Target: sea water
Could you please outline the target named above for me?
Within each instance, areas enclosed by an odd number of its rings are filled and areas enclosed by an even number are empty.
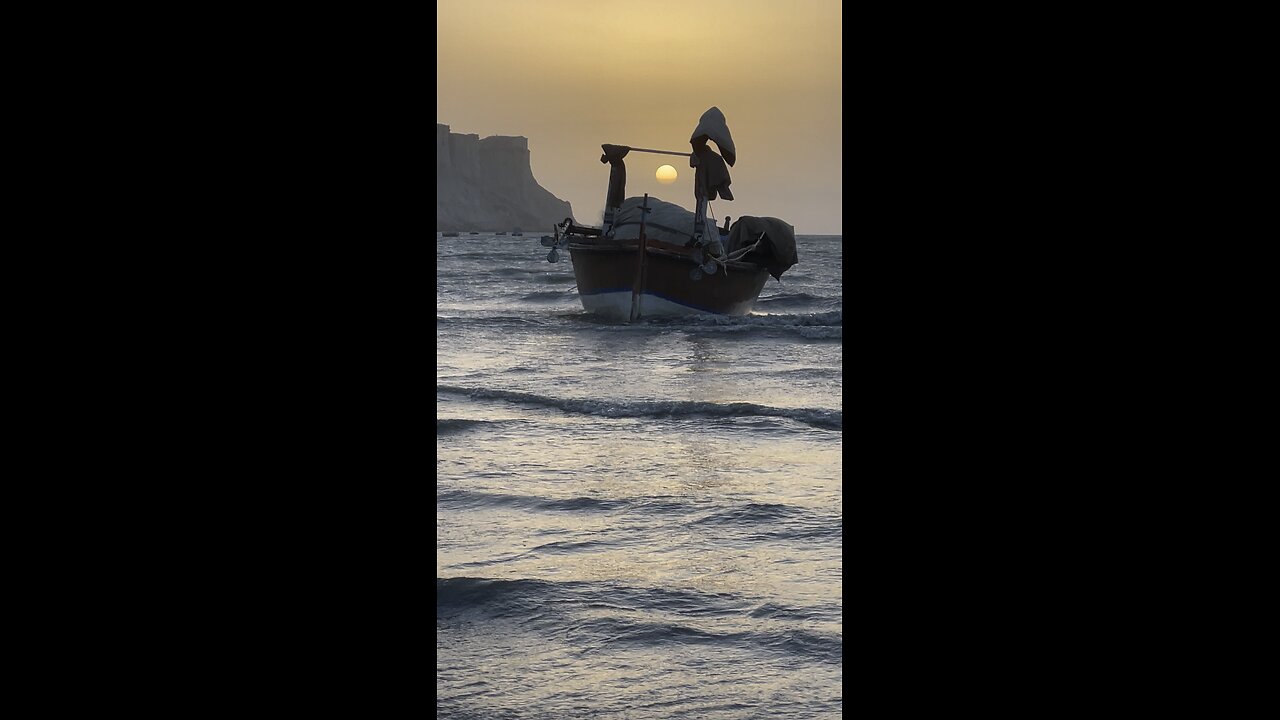
[[[797,236],[798,266],[766,284],[750,317],[703,316],[622,323],[586,314],[579,301],[567,251],[552,265],[537,238],[486,235],[437,236],[437,391],[436,664],[437,718],[835,718],[842,710],[842,331],[841,236]]]

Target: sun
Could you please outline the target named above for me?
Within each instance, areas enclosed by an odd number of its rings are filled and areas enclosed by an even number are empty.
[[[663,165],[656,170],[656,179],[660,184],[667,185],[674,183],[677,179],[678,175],[674,167],[670,165]]]

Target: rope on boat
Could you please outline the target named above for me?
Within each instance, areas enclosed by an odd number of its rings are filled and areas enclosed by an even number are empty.
[[[729,261],[735,260],[750,252],[756,248],[764,237],[765,233],[763,231],[760,237],[751,246],[739,249],[730,254],[727,258]]]
[[[712,256],[708,254],[707,257],[710,261],[715,262],[719,267],[723,269],[725,275],[728,276],[727,266],[727,262],[733,258],[728,256],[720,257]],[[713,227],[717,237],[719,232],[718,227],[718,221],[715,216],[713,207],[710,200],[707,200],[707,208],[711,215],[713,222]],[[705,231],[705,227],[699,230]]]

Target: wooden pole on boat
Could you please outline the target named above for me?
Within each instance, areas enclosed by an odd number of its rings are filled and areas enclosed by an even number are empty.
[[[630,148],[630,151],[635,152],[642,152],[658,154],[664,154],[678,156],[690,157],[693,153],[658,150],[637,148]]]
[[[640,297],[643,287],[646,252],[645,217],[648,211],[647,204],[648,194],[645,192],[641,210],[640,232],[637,242],[637,264],[633,284],[633,288],[629,322],[633,322],[639,317],[640,307]]]

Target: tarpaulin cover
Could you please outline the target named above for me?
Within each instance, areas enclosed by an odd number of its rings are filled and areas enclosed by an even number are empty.
[[[723,113],[716,107],[712,107],[702,115],[690,139],[690,143],[696,146],[699,140],[705,147],[705,140],[709,139],[717,144],[722,156],[729,166],[734,166],[736,161],[736,150]]]
[[[776,280],[787,270],[798,262],[794,227],[779,218],[743,216],[733,223],[730,230],[727,251],[731,254],[735,251],[751,245],[761,238],[758,248],[740,259],[765,265]]]
[[[694,213],[672,203],[666,202],[650,196],[647,203],[650,210],[645,219],[645,237],[683,245],[692,239],[694,233],[695,219]],[[639,237],[641,209],[644,197],[631,197],[623,201],[614,218],[614,237],[618,239],[635,239]]]

